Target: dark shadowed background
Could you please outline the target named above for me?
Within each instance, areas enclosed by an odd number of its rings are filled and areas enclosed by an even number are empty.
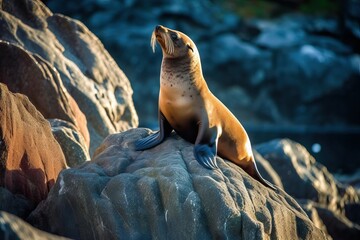
[[[235,1],[205,0],[194,1],[178,0],[95,0],[69,1],[49,0],[44,1],[51,10],[80,20],[93,32],[97,35],[129,79],[134,90],[133,98],[140,122],[140,127],[157,128],[157,104],[161,55],[159,49],[153,54],[150,47],[150,37],[155,26],[159,24],[182,31],[192,38],[197,45],[201,55],[204,75],[211,90],[237,117],[243,123],[249,134],[253,144],[276,138],[286,137],[297,141],[307,147],[317,160],[325,165],[332,173],[352,173],[359,170],[360,164],[360,37],[360,1],[354,0],[339,1],[333,0],[275,0],[271,1],[239,0]]]

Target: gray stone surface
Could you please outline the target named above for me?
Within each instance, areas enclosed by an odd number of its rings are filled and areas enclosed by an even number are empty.
[[[116,238],[133,239],[208,239],[212,238],[229,239],[326,239],[326,235],[313,224],[294,199],[280,189],[275,192],[250,177],[240,168],[228,161],[218,158],[219,170],[208,170],[199,165],[193,155],[193,145],[181,139],[174,134],[162,144],[150,150],[137,152],[133,150],[133,141],[150,133],[145,129],[135,129],[108,136],[95,153],[91,162],[72,169],[65,170],[59,175],[59,179],[46,200],[32,213],[28,220],[36,227],[54,233],[77,239],[112,239]]]

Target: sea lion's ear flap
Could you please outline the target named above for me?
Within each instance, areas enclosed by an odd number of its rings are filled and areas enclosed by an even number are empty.
[[[193,52],[194,52],[193,48],[191,47],[189,43],[187,43],[187,47]]]

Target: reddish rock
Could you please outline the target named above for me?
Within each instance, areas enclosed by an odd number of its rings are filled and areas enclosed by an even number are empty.
[[[88,149],[90,141],[89,132],[87,128],[87,121],[85,116],[79,108],[76,102],[68,93],[62,82],[58,72],[45,60],[37,55],[30,52],[19,46],[5,42],[0,42],[0,81],[6,84],[10,91],[25,94],[45,118],[55,118],[67,121],[75,125],[84,138]]]
[[[64,156],[59,145],[53,136],[51,130],[50,125],[31,103],[27,97],[21,94],[14,94],[9,91],[5,85],[0,84],[0,186],[9,189],[12,193],[21,194],[35,203],[37,203],[44,199],[55,182],[60,171],[66,167]]]

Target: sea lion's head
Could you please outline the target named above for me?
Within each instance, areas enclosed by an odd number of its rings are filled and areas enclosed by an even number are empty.
[[[154,52],[155,50],[156,41],[159,43],[162,49],[164,59],[165,58],[179,58],[184,57],[191,56],[198,53],[196,46],[190,38],[182,32],[170,29],[160,25],[155,27],[155,28],[152,34],[151,41],[151,45]]]

